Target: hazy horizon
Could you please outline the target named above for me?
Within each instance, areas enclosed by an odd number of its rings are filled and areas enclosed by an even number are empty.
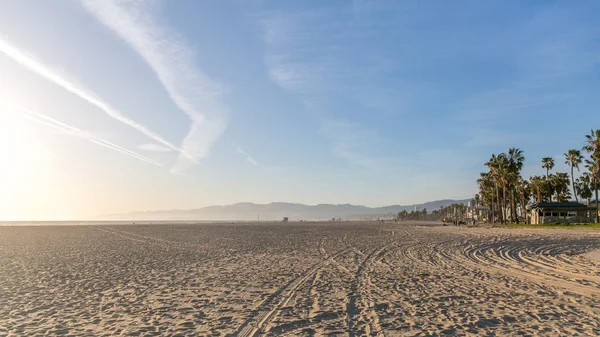
[[[554,157],[557,171],[568,172],[563,155],[569,148],[580,148],[590,125],[600,125],[598,84],[600,45],[598,41],[600,3],[591,0],[574,3],[513,1],[421,2],[386,1],[280,2],[246,1],[193,2],[89,0],[52,2],[25,0],[5,2],[0,13],[0,152],[0,214],[3,220],[84,219],[103,214],[165,209],[189,209],[240,202],[267,203],[280,200],[305,204],[408,205],[443,199],[466,199],[477,192],[476,180],[489,156],[516,146],[525,152],[524,178],[543,173],[541,157]]]
[[[134,210],[118,213],[97,214],[92,216],[79,218],[50,218],[38,219],[32,218],[10,219],[0,218],[0,223],[23,222],[37,223],[42,222],[107,222],[128,222],[138,220],[143,222],[154,221],[179,221],[188,222],[198,221],[202,222],[243,221],[255,221],[262,213],[262,220],[280,220],[284,216],[289,216],[294,220],[310,221],[331,219],[332,217],[345,219],[359,219],[363,216],[374,216],[387,214],[390,212],[376,212],[377,209],[393,207],[397,209],[392,213],[396,214],[402,209],[411,209],[415,207],[419,211],[431,204],[436,206],[427,208],[429,212],[437,208],[441,205],[445,206],[456,202],[463,203],[469,198],[463,199],[453,199],[433,200],[422,203],[399,205],[390,205],[372,206],[340,203],[336,204],[305,204],[280,201],[265,203],[240,202],[224,205],[213,205],[184,209],[175,208],[171,209],[156,209]],[[243,205],[255,207],[276,206],[299,206],[307,208],[315,208],[321,206],[329,206],[336,207],[339,209],[325,215],[308,211],[296,212],[290,212],[284,209],[271,209],[265,212],[245,211],[239,212],[232,208]],[[212,214],[193,213],[191,217],[186,218],[173,212],[184,213],[210,209],[225,209]],[[366,208],[371,212],[349,211],[343,212],[343,207]]]

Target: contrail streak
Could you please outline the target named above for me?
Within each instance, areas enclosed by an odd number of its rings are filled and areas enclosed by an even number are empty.
[[[46,126],[62,132],[91,142],[96,144],[113,150],[137,159],[160,167],[162,164],[138,153],[127,149],[108,141],[97,137],[87,132],[53,118],[18,105],[12,105],[18,110],[25,114],[25,117],[32,121]]]
[[[90,92],[77,86],[62,76],[53,71],[48,67],[4,40],[0,37],[0,51],[13,60],[27,68],[38,75],[43,77],[70,92],[74,94],[105,112],[109,116],[139,131],[154,140],[168,147],[181,153],[190,159],[195,161],[194,157],[190,156],[186,152],[162,138],[161,136],[144,126],[130,119],[108,104],[97,98]]]
[[[237,145],[235,145],[236,147],[236,152],[244,156],[249,163],[255,166],[259,166],[259,163],[248,153],[242,149]]]
[[[144,59],[152,69],[175,105],[191,119],[190,129],[182,144],[182,148],[195,159],[201,159],[208,155],[212,146],[225,130],[228,111],[228,107],[223,104],[221,97],[224,91],[219,84],[214,82],[195,65],[192,48],[180,35],[161,23],[149,3],[137,1],[83,0],[83,6],[102,23],[111,29]],[[188,157],[180,156],[171,172],[181,173],[190,167],[193,162]]]

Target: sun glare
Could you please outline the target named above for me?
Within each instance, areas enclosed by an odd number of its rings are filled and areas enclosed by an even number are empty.
[[[46,154],[38,141],[34,131],[35,129],[28,120],[18,113],[4,109],[0,111],[0,125],[2,125],[2,130],[0,133],[0,158],[2,158],[0,168],[0,202],[7,202],[11,200],[18,189],[26,187],[32,179],[31,175],[43,169],[40,165]]]

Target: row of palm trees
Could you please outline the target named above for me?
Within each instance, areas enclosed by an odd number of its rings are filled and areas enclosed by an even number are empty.
[[[473,206],[485,205],[489,211],[489,218],[493,222],[497,219],[502,223],[518,221],[518,214],[525,215],[527,206],[531,201],[538,202],[551,201],[564,202],[569,201],[573,196],[577,202],[580,196],[589,205],[594,194],[596,201],[596,209],[598,209],[598,191],[600,187],[600,128],[585,136],[586,140],[581,150],[571,149],[565,153],[565,162],[570,168],[571,174],[561,172],[551,173],[555,165],[554,159],[550,157],[542,157],[542,168],[546,170],[545,176],[534,176],[527,180],[520,175],[525,159],[522,149],[510,148],[507,152],[492,156],[485,164],[488,168],[487,172],[481,173],[477,182],[479,186],[479,192],[472,200]],[[581,174],[578,179],[574,179],[574,169],[580,170],[581,164],[585,164],[586,171]],[[589,158],[585,158],[582,151],[589,154]],[[596,222],[599,222],[597,210],[595,214]],[[569,186],[571,185],[573,195]]]
[[[467,210],[467,206],[462,203],[454,203],[445,207],[441,206],[439,210],[432,212],[432,214],[435,214],[435,220],[441,220],[445,222],[453,222],[457,223],[458,221],[462,219]]]
[[[412,210],[409,212],[406,210],[400,211],[395,217],[395,219],[400,221],[413,220],[432,220],[436,221],[443,220],[444,222],[448,222],[457,221],[463,218],[467,210],[467,206],[462,203],[454,203],[445,207],[441,206],[440,208],[428,213],[427,208],[423,208],[422,210]]]
[[[425,207],[422,211],[416,210],[411,210],[410,213],[406,210],[404,210],[400,212],[396,215],[396,219],[403,221],[406,220],[426,220],[427,214],[428,216],[427,210]]]

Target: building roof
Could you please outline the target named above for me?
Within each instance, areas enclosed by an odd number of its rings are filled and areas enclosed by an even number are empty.
[[[566,208],[564,209],[571,208],[587,208],[587,206],[581,203],[575,202],[539,202],[541,203],[536,203],[529,206],[530,209],[539,208],[543,209],[546,208]]]

